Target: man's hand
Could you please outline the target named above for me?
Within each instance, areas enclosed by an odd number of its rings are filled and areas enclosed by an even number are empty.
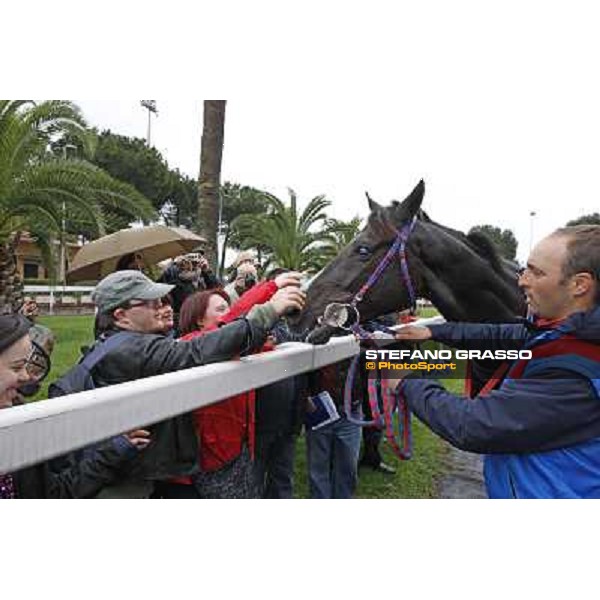
[[[39,313],[39,309],[36,301],[32,299],[26,299],[19,311],[23,316],[33,321],[34,319],[38,317]]]
[[[258,280],[258,273],[256,268],[253,264],[248,262],[244,262],[237,268],[236,275],[235,284],[236,288],[242,290],[246,290],[247,277],[250,276],[254,279],[255,284]]]
[[[256,267],[252,263],[244,262],[237,268],[236,275],[237,279],[243,280],[246,275],[250,274],[257,278],[258,274]]]
[[[278,316],[282,316],[287,313],[303,309],[305,304],[306,295],[296,287],[292,286],[287,286],[277,291],[269,302],[273,307]]]
[[[417,326],[413,325],[408,325],[403,327],[396,331],[395,335],[395,339],[399,340],[408,341],[425,341],[431,339],[432,335],[431,330],[426,327]]]
[[[279,289],[283,288],[287,286],[293,286],[300,287],[302,275],[297,272],[287,272],[279,275],[273,280]]]
[[[145,449],[149,445],[150,441],[150,432],[146,430],[141,429],[139,430],[135,430],[124,434],[128,440],[136,449],[141,450]]]
[[[210,267],[208,260],[206,257],[202,256],[199,260],[198,262],[198,266],[201,272],[206,272],[211,270]]]

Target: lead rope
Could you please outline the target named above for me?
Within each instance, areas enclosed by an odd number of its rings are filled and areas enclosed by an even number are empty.
[[[412,456],[412,431],[411,414],[405,396],[399,391],[393,391],[381,385],[376,376],[376,371],[369,372],[368,381],[368,397],[372,420],[363,420],[359,406],[358,417],[352,406],[352,392],[357,368],[360,361],[360,354],[352,360],[346,379],[344,393],[344,409],[347,420],[356,425],[363,427],[376,427],[383,430],[393,452],[402,460],[409,460]],[[398,436],[395,435],[393,417],[397,413],[397,420]]]
[[[384,387],[382,391],[384,409],[385,427],[385,432],[386,438],[390,444],[393,451],[401,460],[409,460],[412,456],[412,435],[411,414],[405,396],[399,391],[400,385],[393,391]],[[398,441],[395,436],[393,422],[392,418],[395,411],[397,413]]]

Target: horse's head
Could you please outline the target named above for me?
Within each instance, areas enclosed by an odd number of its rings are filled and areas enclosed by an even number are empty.
[[[313,281],[308,290],[307,307],[294,326],[299,329],[312,328],[331,302],[349,303],[362,286],[374,272],[394,242],[398,234],[414,218],[416,222],[408,238],[406,253],[411,283],[417,295],[431,300],[448,320],[508,320],[524,312],[525,303],[516,283],[516,265],[499,257],[494,247],[486,238],[466,235],[433,222],[421,209],[425,188],[421,180],[405,200],[386,207],[380,205],[368,196],[370,213],[366,226],[356,237]],[[388,313],[408,308],[411,303],[407,279],[402,276],[399,257],[394,257],[357,306],[363,321]]]

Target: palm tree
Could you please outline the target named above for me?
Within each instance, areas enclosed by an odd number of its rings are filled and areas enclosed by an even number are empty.
[[[204,101],[203,129],[201,146],[200,173],[198,187],[198,234],[202,236],[207,240],[206,249],[206,255],[211,265],[217,265],[217,244],[218,236],[220,179],[223,147],[226,101],[222,100]]]
[[[245,186],[225,182],[220,189],[222,208],[221,229],[220,233],[223,237],[218,275],[221,277],[225,270],[225,261],[227,249],[241,250],[245,242],[239,238],[237,229],[232,226],[234,220],[243,214],[266,214],[267,208],[264,198],[264,192],[249,186]]]
[[[15,250],[22,232],[28,231],[35,237],[46,259],[50,262],[53,252],[54,240],[61,231],[67,213],[70,221],[93,227],[99,236],[104,234],[112,214],[125,212],[131,216],[131,220],[140,219],[147,221],[156,217],[151,203],[131,186],[115,180],[102,170],[82,159],[69,159],[55,156],[49,149],[50,142],[60,136],[68,136],[81,142],[85,153],[93,152],[93,135],[89,131],[78,107],[69,101],[47,101],[43,102],[0,100],[0,314],[17,310],[22,302],[22,283],[16,271]]]
[[[323,248],[323,254],[327,261],[331,260],[339,254],[341,250],[351,243],[360,231],[362,221],[359,216],[356,216],[347,222],[336,219],[328,219],[325,224],[325,231],[329,234],[330,238]]]
[[[245,214],[234,220],[233,225],[237,231],[240,240],[244,240],[244,248],[263,248],[267,255],[267,264],[280,267],[302,271],[315,271],[322,268],[321,251],[324,244],[330,242],[330,236],[325,229],[315,229],[316,225],[324,223],[327,218],[325,210],[331,203],[322,195],[313,198],[302,212],[298,212],[297,197],[293,190],[289,188],[290,206],[285,205],[279,198],[267,193],[262,193],[267,206],[266,214],[253,215]]]

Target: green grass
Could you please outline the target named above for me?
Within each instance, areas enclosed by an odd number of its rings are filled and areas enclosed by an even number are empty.
[[[355,497],[364,499],[387,498],[430,498],[435,497],[437,480],[440,474],[440,459],[444,451],[444,447],[440,440],[418,421],[413,418],[413,457],[407,461],[400,461],[389,447],[388,442],[383,442],[380,447],[384,462],[396,468],[396,474],[388,475],[377,472],[369,468],[360,468],[359,473],[359,479]],[[306,446],[304,436],[300,436],[297,444],[295,472],[295,498],[309,498],[306,462]]]
[[[40,391],[32,400],[47,399],[47,389],[49,384],[59,378],[74,365],[76,364],[81,356],[81,347],[91,344],[93,340],[93,326],[94,320],[93,316],[48,316],[39,318],[38,322],[52,330],[56,337],[56,343],[51,358],[51,370]]]
[[[380,473],[368,468],[361,468],[355,497],[365,499],[390,499],[401,498],[424,499],[437,497],[437,484],[442,474],[442,457],[447,450],[446,444],[413,416],[412,420],[413,434],[413,455],[410,460],[402,461],[395,455],[385,440],[380,447],[384,462],[394,467],[397,472],[393,475]],[[295,483],[295,498],[309,498],[306,462],[306,445],[304,436],[299,436],[296,448]],[[455,393],[461,393],[463,380],[441,380],[446,388]]]
[[[434,307],[421,307],[423,308],[419,308],[417,312],[417,316],[421,318],[428,318],[432,317],[437,316],[439,315],[439,311]]]
[[[399,461],[386,442],[382,443],[381,449],[385,462],[396,467],[396,475],[386,475],[367,469],[360,469],[356,498],[435,498],[437,481],[441,474],[441,458],[446,449],[444,443],[413,417],[413,457],[408,461]],[[50,328],[56,335],[56,343],[52,358],[52,368],[43,388],[34,400],[47,398],[47,385],[61,376],[79,360],[81,346],[89,345],[93,339],[93,316],[57,316],[39,318],[40,324]],[[297,445],[295,477],[295,495],[299,498],[308,498],[305,437],[300,435]],[[452,391],[459,393],[462,389],[462,380],[445,380],[444,384]],[[437,314],[435,309],[426,309],[420,310],[420,316],[427,317]]]

